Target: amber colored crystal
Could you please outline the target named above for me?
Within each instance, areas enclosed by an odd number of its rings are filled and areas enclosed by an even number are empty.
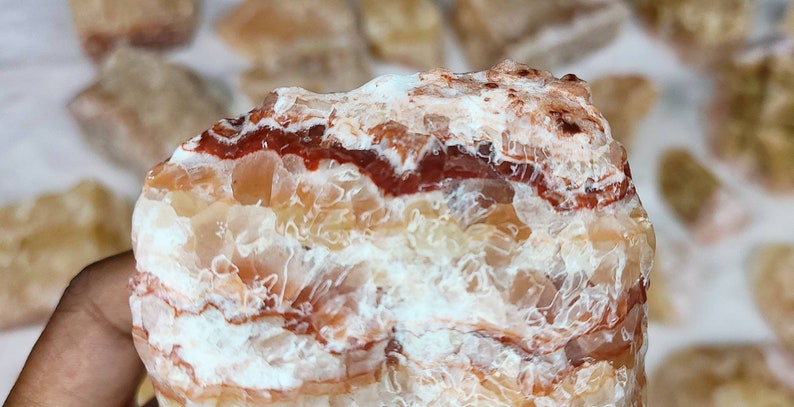
[[[362,23],[365,35],[374,54],[386,61],[399,63],[418,68],[427,69],[441,66],[443,62],[443,44],[441,32],[442,16],[440,8],[431,0],[395,0],[391,1],[371,0],[357,0],[360,8]]]
[[[628,16],[628,12],[620,0],[569,0],[565,1],[553,0],[528,1],[524,0],[458,0],[453,4],[452,21],[460,39],[468,61],[475,69],[482,69],[494,64],[504,58],[510,58],[536,68],[549,69],[578,59],[610,43],[617,35],[621,24]]]
[[[130,248],[131,204],[119,198],[96,182],[84,181],[65,192],[45,194],[33,199],[11,204],[0,208],[0,310],[0,330],[17,325],[44,321],[57,303],[70,280],[85,266],[94,261]]]
[[[634,138],[635,128],[645,117],[654,105],[658,95],[658,88],[651,79],[641,75],[620,74],[602,77],[590,83],[593,103],[606,118],[610,125],[612,136],[626,146],[630,146]]]
[[[767,188],[777,191],[794,191],[794,117],[791,113],[794,108],[794,39],[780,39],[770,44],[760,44],[738,54],[719,72],[717,90],[710,112],[711,116],[710,144],[716,153],[744,172],[760,180]]]
[[[752,275],[755,300],[759,310],[782,342],[790,351],[794,353],[794,245],[788,244],[768,244],[756,248],[749,260],[749,266]]]
[[[119,43],[149,48],[164,48],[184,44],[190,40],[198,21],[200,4],[199,0],[69,0],[73,19],[85,52],[95,60],[99,60]]]
[[[722,61],[731,50],[744,43],[752,28],[753,4],[752,0],[629,0],[636,14],[648,29],[664,40],[670,42],[681,58],[698,66],[704,67],[717,64]]]
[[[675,148],[666,151],[661,158],[658,171],[660,192],[664,201],[680,221],[691,230],[695,238],[703,242],[713,242],[743,226],[746,220],[746,211],[725,188],[714,174],[685,149]]]
[[[98,80],[73,98],[68,105],[69,111],[79,124],[84,136],[92,146],[112,160],[142,174],[150,167],[167,158],[179,144],[195,135],[220,118],[226,116],[227,108],[225,99],[196,73],[186,67],[169,63],[162,57],[154,53],[126,48],[118,48],[106,58],[101,67]]]
[[[669,356],[652,375],[649,385],[649,406],[654,407],[780,407],[794,405],[794,389],[790,380],[794,377],[794,362],[790,356],[772,347],[760,345],[701,345],[680,350]]]

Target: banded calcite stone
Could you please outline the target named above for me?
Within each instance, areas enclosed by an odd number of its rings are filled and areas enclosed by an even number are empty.
[[[35,198],[13,203],[0,207],[0,310],[0,329],[27,324],[44,322],[55,307],[69,282],[84,267],[97,260],[129,249],[132,205],[95,181],[82,181],[68,190],[43,194]]]
[[[762,245],[755,249],[750,258],[749,265],[753,282],[755,300],[762,315],[771,326],[781,341],[794,354],[794,244],[786,244],[780,243]]]
[[[439,69],[407,76],[383,76],[351,92],[320,95],[297,88],[278,88],[250,113],[223,121],[183,144],[169,160],[151,170],[135,209],[133,238],[138,270],[131,299],[135,343],[150,374],[161,405],[316,406],[360,405],[463,406],[643,406],[646,296],[655,236],[633,187],[624,149],[610,137],[606,122],[589,101],[588,87],[574,76],[557,77],[508,61],[486,71],[461,75]]]
[[[198,0],[69,0],[72,16],[84,50],[93,60],[99,60],[119,43],[149,48],[165,48],[187,43],[192,36],[198,21],[200,5]]]
[[[670,407],[781,407],[794,405],[794,358],[783,350],[773,345],[756,344],[726,344],[722,345],[700,345],[682,349],[669,356],[652,375],[649,388],[649,406]]]

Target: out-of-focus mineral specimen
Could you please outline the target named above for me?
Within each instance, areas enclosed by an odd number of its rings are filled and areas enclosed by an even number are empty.
[[[275,88],[285,86],[298,86],[319,93],[324,93],[346,91],[360,86],[372,78],[369,68],[360,58],[350,55],[350,51],[341,51],[334,54],[328,54],[324,60],[316,60],[311,63],[301,64],[284,69],[270,70],[264,67],[256,67],[245,72],[241,77],[241,88],[253,102],[260,103]]]
[[[271,72],[294,68],[304,64],[322,63],[339,52],[348,58],[358,58],[365,45],[358,32],[354,10],[346,0],[289,0],[246,0],[234,8],[219,21],[217,28],[219,35],[233,48],[242,53],[256,64]]]
[[[601,111],[610,124],[612,136],[626,146],[630,146],[634,136],[636,126],[648,113],[656,101],[658,94],[657,88],[652,80],[642,75],[626,74],[620,74],[602,77],[592,82],[590,86],[594,105]]]
[[[696,295],[701,275],[690,250],[685,243],[671,241],[664,239],[657,240],[656,254],[653,269],[651,273],[651,285],[648,291],[649,320],[656,322],[669,324],[681,322],[692,308],[693,300]]]
[[[390,1],[372,0],[357,0],[360,7],[364,31],[373,53],[387,61],[409,65],[414,67],[427,69],[441,66],[443,62],[443,44],[441,32],[442,17],[440,8],[431,0],[394,0]]]
[[[453,22],[469,62],[475,69],[483,69],[504,58],[510,58],[537,68],[547,69],[573,61],[606,45],[615,38],[622,23],[630,14],[620,0],[538,0],[534,1],[518,0],[457,0],[452,11]]]
[[[790,356],[772,347],[757,345],[705,345],[683,349],[673,354],[653,373],[649,385],[649,407],[781,407],[794,405],[794,385],[790,382],[794,375],[794,362]]]
[[[794,191],[794,114],[794,38],[786,38],[767,44],[758,45],[736,55],[722,70],[718,79],[717,90],[710,112],[711,119],[710,143],[716,154],[737,165],[745,172],[761,180],[768,188],[778,191]]]
[[[163,405],[293,406],[298,405],[503,405],[640,406],[644,397],[645,297],[653,255],[654,233],[633,187],[623,148],[608,135],[608,125],[589,100],[588,86],[572,75],[560,78],[508,61],[482,73],[458,74],[439,69],[408,76],[383,76],[351,92],[320,95],[297,88],[279,88],[248,114],[221,122],[184,145],[149,174],[135,211],[133,232],[138,271],[131,300],[135,341]]]
[[[746,211],[726,189],[713,173],[709,170],[685,149],[674,148],[666,151],[661,158],[658,171],[660,191],[663,199],[676,216],[692,233],[697,240],[704,243],[711,243],[743,226],[747,219]]]
[[[751,0],[630,0],[637,15],[649,30],[670,43],[682,59],[695,65],[705,67],[722,61],[731,50],[744,43],[752,27],[753,13]]]
[[[750,266],[752,273],[755,299],[761,313],[790,351],[794,353],[794,244],[777,244],[762,246],[755,250],[750,260]]]
[[[189,41],[196,27],[200,8],[199,0],[69,0],[73,18],[85,52],[96,61],[118,44],[126,44],[151,48],[164,48],[183,44]]]
[[[69,110],[80,126],[88,142],[99,151],[115,161],[142,173],[157,163],[167,158],[181,142],[197,134],[217,120],[227,115],[226,102],[197,74],[185,67],[171,64],[156,54],[128,48],[118,48],[102,64],[98,80],[75,97],[69,104]]]
[[[94,261],[130,248],[130,226],[132,210],[131,204],[115,196],[98,183],[85,181],[65,192],[48,194],[0,208],[0,310],[0,329],[18,325],[44,321],[54,308],[70,280],[85,266]]]
[[[789,1],[788,9],[785,17],[782,23],[782,30],[786,35],[790,36],[794,36],[794,2]]]

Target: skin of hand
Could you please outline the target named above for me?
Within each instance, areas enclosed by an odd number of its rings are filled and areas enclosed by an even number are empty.
[[[129,303],[129,282],[135,271],[135,262],[131,251],[102,260],[87,267],[72,280],[30,354],[20,375],[4,405],[5,407],[74,406],[114,406],[125,407],[134,406],[135,391],[144,373],[144,368],[133,345],[131,330],[132,324]]]

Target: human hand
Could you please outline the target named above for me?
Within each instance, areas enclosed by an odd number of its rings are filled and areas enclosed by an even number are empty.
[[[18,379],[5,403],[4,407],[75,406],[113,406],[126,407],[135,405],[135,392],[144,372],[143,366],[133,345],[131,330],[132,323],[129,302],[130,293],[128,283],[135,270],[135,262],[131,251],[111,257],[88,266],[72,280],[28,358]],[[152,400],[147,406],[157,406],[156,402]]]

